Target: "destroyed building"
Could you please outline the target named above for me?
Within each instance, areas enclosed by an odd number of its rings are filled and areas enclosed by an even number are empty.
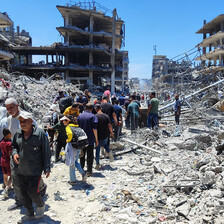
[[[153,56],[152,75],[152,80],[154,80],[157,78],[162,78],[164,82],[171,84],[171,85],[179,83],[179,78],[174,74],[182,73],[190,69],[191,67],[191,63],[188,61],[181,58],[181,60],[175,60],[169,59],[164,55],[155,55]]]
[[[28,61],[25,65],[20,64],[14,67],[15,70],[18,70],[28,75],[34,75],[35,77],[39,73],[44,73],[48,75],[51,75],[57,72],[62,74],[65,78],[67,82],[95,84],[95,85],[104,86],[115,90],[115,85],[117,86],[116,90],[124,90],[128,80],[128,65],[129,61],[128,56],[128,51],[120,51],[121,47],[124,46],[125,30],[124,22],[119,18],[115,9],[111,11],[94,2],[71,4],[64,6],[56,5],[64,20],[64,25],[57,27],[57,29],[64,39],[64,43],[56,43],[47,47],[37,47],[25,46],[14,47],[13,50],[21,56],[28,57],[31,55],[46,55],[46,61],[38,64],[33,64]]]
[[[197,47],[202,48],[202,50],[203,54],[199,56],[196,60],[201,61],[205,64],[206,61],[208,65],[223,65],[224,63],[224,34],[224,14],[221,14],[209,22],[207,24],[205,19],[204,22],[204,26],[195,33],[199,34],[203,34],[203,41],[197,45],[199,46]]]
[[[6,33],[6,29],[7,29],[13,25],[13,24],[12,20],[8,17],[6,13],[0,13],[0,65],[4,66],[7,65],[8,61],[13,58],[14,58],[13,54],[9,52],[9,46],[8,48],[9,40],[2,34],[5,33]]]
[[[0,51],[1,51],[0,55],[1,65],[6,68],[4,69],[10,70],[9,62],[9,60],[12,65],[17,64],[25,64],[27,59],[31,64],[32,60],[32,57],[21,57],[18,55],[13,51],[13,47],[20,46],[31,46],[32,44],[32,39],[29,34],[30,33],[23,30],[20,33],[20,28],[21,27],[17,26],[17,30],[18,31],[14,32],[14,22],[11,20],[6,12],[2,13],[0,13]]]

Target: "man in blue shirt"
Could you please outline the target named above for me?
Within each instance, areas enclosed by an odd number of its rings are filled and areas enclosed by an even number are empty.
[[[78,123],[80,127],[84,130],[88,138],[89,145],[85,148],[83,149],[83,153],[84,155],[80,158],[80,162],[82,169],[84,169],[85,163],[85,156],[87,152],[87,176],[91,176],[92,174],[92,169],[94,156],[93,153],[94,145],[94,141],[96,146],[98,145],[97,128],[98,120],[96,116],[92,113],[93,107],[94,106],[90,103],[87,103],[85,107],[85,111],[83,113],[79,115],[78,119]]]
[[[179,125],[179,121],[181,108],[181,101],[179,99],[179,95],[177,94],[176,93],[175,98],[176,100],[174,108],[175,110],[175,120],[177,125]]]
[[[125,100],[124,93],[122,93],[118,100],[119,100],[119,105],[122,106],[124,105]]]
[[[115,100],[114,104],[113,108],[114,106],[114,111],[116,115],[117,119],[117,124],[114,124],[114,141],[118,141],[117,140],[120,135],[123,121],[122,118],[122,110],[120,106],[118,106],[119,101],[117,100]]]

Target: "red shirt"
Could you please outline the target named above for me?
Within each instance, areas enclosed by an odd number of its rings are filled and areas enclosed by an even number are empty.
[[[1,158],[1,166],[6,166],[10,165],[10,155],[12,151],[12,142],[9,140],[2,140],[0,143],[0,147],[2,155]]]

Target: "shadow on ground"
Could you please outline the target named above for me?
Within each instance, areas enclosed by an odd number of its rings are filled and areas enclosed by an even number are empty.
[[[94,186],[85,182],[81,181],[76,181],[78,182],[74,185],[70,187],[72,188],[69,189],[74,190],[93,190],[94,188]]]

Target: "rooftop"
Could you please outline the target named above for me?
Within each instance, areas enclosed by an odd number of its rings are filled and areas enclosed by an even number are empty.
[[[197,34],[200,33],[210,33],[210,30],[214,29],[214,28],[222,22],[224,22],[224,14],[220,14],[220,15],[214,18],[214,19],[207,23],[200,29],[196,32]]]

